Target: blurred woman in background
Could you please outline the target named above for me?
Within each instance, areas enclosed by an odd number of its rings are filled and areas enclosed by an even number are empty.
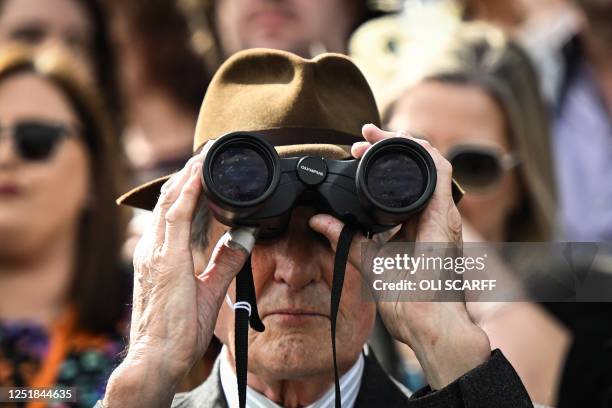
[[[104,392],[106,381],[124,347],[122,322],[125,315],[131,279],[119,263],[125,218],[113,201],[121,190],[119,179],[122,161],[115,134],[95,92],[84,80],[87,76],[54,54],[46,53],[37,56],[21,49],[4,49],[0,54],[0,365],[0,386],[77,386],[79,390],[79,406],[90,407]]]
[[[470,24],[459,28],[448,45],[416,82],[393,95],[384,112],[384,121],[391,130],[404,130],[415,133],[429,140],[453,165],[453,176],[467,192],[458,207],[463,217],[464,241],[527,242],[552,240],[555,236],[556,197],[550,146],[550,133],[547,112],[539,91],[537,75],[526,54],[500,31],[484,24]],[[490,337],[492,348],[500,348],[513,364],[535,402],[553,405],[565,351],[569,343],[569,333],[538,305],[525,303],[495,304],[477,303],[471,305],[470,311]],[[530,329],[524,329],[527,321]]]
[[[390,129],[408,130],[424,136],[449,159],[454,169],[454,176],[468,192],[458,207],[477,235],[464,237],[466,241],[526,242],[551,240],[555,234],[556,197],[550,145],[550,130],[547,112],[538,89],[538,79],[526,54],[498,30],[483,24],[470,24],[459,29],[453,41],[412,86],[398,92],[384,109],[384,119]]]

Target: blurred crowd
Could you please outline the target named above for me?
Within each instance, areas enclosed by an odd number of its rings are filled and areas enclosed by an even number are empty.
[[[78,386],[81,406],[91,406],[103,395],[107,377],[120,360],[129,324],[131,289],[131,258],[136,242],[149,220],[147,213],[116,206],[115,199],[129,188],[181,168],[192,153],[193,132],[202,98],[217,67],[236,51],[258,47],[282,49],[309,58],[328,51],[351,55],[370,83],[387,129],[407,131],[429,140],[452,164],[454,177],[467,192],[459,205],[464,221],[464,242],[612,242],[612,1],[606,0],[179,0],[0,0],[0,386]],[[568,389],[574,386],[595,387],[596,380],[586,383],[579,378],[587,370],[601,382],[612,375],[612,366],[577,366],[568,374],[567,356],[575,352],[577,315],[546,304],[516,303],[487,310],[475,305],[474,316],[516,368],[534,402],[550,406],[574,406]],[[378,328],[374,338],[388,370],[409,387],[420,387],[423,378],[412,351],[385,338],[384,327]],[[221,344],[216,341],[179,387],[191,390],[207,376]],[[594,319],[593,330],[604,333],[587,337],[595,349],[609,334],[609,326]],[[602,305],[589,309],[589,317],[611,308]]]

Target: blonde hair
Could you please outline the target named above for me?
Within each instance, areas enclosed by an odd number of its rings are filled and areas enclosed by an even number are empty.
[[[556,212],[556,195],[550,141],[550,127],[546,108],[539,90],[539,80],[530,60],[522,48],[509,39],[499,30],[483,23],[461,24],[445,48],[429,67],[423,71],[417,82],[433,81],[480,87],[495,99],[506,118],[508,130],[508,139],[520,162],[518,172],[524,191],[522,202],[507,224],[507,241],[544,241],[553,238]],[[383,110],[383,122],[388,123],[398,97]]]

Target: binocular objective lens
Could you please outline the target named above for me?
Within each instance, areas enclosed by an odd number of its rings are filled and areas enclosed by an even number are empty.
[[[251,148],[239,147],[229,147],[217,155],[213,161],[211,172],[212,179],[215,185],[217,192],[228,199],[240,202],[246,202],[254,200],[261,196],[267,189],[269,185],[271,176],[269,167],[263,157],[255,150]]]
[[[367,188],[371,195],[378,203],[391,208],[401,208],[409,206],[418,200],[424,192],[425,186],[425,182],[423,173],[420,167],[415,160],[405,153],[391,152],[374,158],[368,166],[366,177]]]

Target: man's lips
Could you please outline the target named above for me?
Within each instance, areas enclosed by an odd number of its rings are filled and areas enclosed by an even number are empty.
[[[320,317],[329,318],[328,314],[317,311],[305,309],[278,309],[268,312],[264,313],[262,318],[273,316],[292,318],[293,317],[298,318],[303,317],[301,318],[314,317]]]

